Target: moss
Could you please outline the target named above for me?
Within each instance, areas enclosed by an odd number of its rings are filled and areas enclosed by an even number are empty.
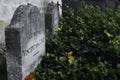
[[[5,25],[6,27],[6,22],[2,20],[0,20],[0,32],[4,31]]]
[[[3,55],[4,57],[5,53],[5,44],[3,43],[4,44],[0,44],[0,55]]]

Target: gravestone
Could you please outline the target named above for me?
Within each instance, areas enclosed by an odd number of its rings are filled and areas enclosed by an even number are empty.
[[[52,2],[57,3],[57,1],[58,1],[61,6],[62,4],[62,0],[4,0],[0,0],[0,44],[4,44],[5,42],[5,37],[4,32],[6,25],[8,25],[10,22],[14,13],[14,12],[19,5],[30,3],[38,7],[41,14],[42,12],[43,15],[42,17],[44,18],[44,13],[45,15],[46,8],[49,2],[54,1]],[[62,12],[61,7],[59,11],[59,12],[61,16]]]
[[[22,5],[17,8],[14,14],[10,24],[6,27],[5,31],[6,49],[6,56],[7,64],[8,80],[24,80],[25,76],[26,76],[32,72],[40,62],[45,52],[45,27],[44,20],[41,15],[37,7],[30,4],[26,5]]]
[[[45,17],[45,21],[46,33],[49,34],[53,35],[57,34],[56,31],[57,27],[58,29],[59,23],[59,11],[58,4],[52,2],[48,4],[46,11]]]

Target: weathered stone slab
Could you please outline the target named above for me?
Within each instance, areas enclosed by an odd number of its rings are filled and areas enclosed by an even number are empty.
[[[3,29],[7,26],[5,25],[8,25],[10,22],[14,13],[14,12],[19,5],[30,3],[38,7],[41,14],[42,13],[43,14],[43,18],[44,18],[44,14],[46,10],[46,8],[49,2],[54,1],[52,2],[57,3],[57,1],[58,1],[60,5],[62,5],[62,1],[61,0],[0,0],[0,20],[1,20],[6,24],[4,25],[2,27]],[[4,43],[5,41],[4,30],[2,30],[0,32],[0,43]],[[60,7],[60,9],[60,15],[62,12]],[[1,24],[0,27],[1,28]]]
[[[45,20],[46,32],[48,34],[54,35],[57,34],[56,31],[57,27],[58,29],[59,23],[59,9],[58,4],[52,2],[48,4],[45,16]]]
[[[26,5],[22,5],[17,8],[15,12],[11,21],[10,26],[9,24],[5,30],[6,50],[7,48],[6,52],[7,66],[8,76],[8,80],[24,80],[24,77],[34,70],[38,64],[41,60],[43,55],[44,55],[45,51],[45,27],[44,20],[41,15],[37,7],[30,4]]]

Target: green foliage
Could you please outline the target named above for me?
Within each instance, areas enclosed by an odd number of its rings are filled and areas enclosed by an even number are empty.
[[[7,73],[6,68],[7,70],[6,65],[5,52],[5,48],[4,44],[0,44],[0,79],[2,80],[6,80],[7,76]]]
[[[74,10],[70,9],[66,10],[66,17],[62,18],[61,19],[60,26],[58,30],[58,35],[54,36],[48,36],[46,40],[47,46],[47,53],[43,58],[42,62],[41,63],[35,71],[34,73],[36,77],[36,80],[119,80],[120,78],[120,49],[119,51],[120,45],[120,8],[119,6],[117,11],[112,11],[111,9],[107,9],[103,12],[99,7],[95,7],[86,5],[82,10],[81,8],[78,12],[74,12]]]

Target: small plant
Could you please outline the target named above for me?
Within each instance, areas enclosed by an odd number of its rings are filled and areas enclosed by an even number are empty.
[[[28,75],[24,77],[26,78],[23,80],[34,80],[34,76],[31,74]]]
[[[6,65],[5,52],[5,48],[4,44],[0,44],[0,79],[2,80],[6,80],[7,76],[6,77],[7,74]]]

